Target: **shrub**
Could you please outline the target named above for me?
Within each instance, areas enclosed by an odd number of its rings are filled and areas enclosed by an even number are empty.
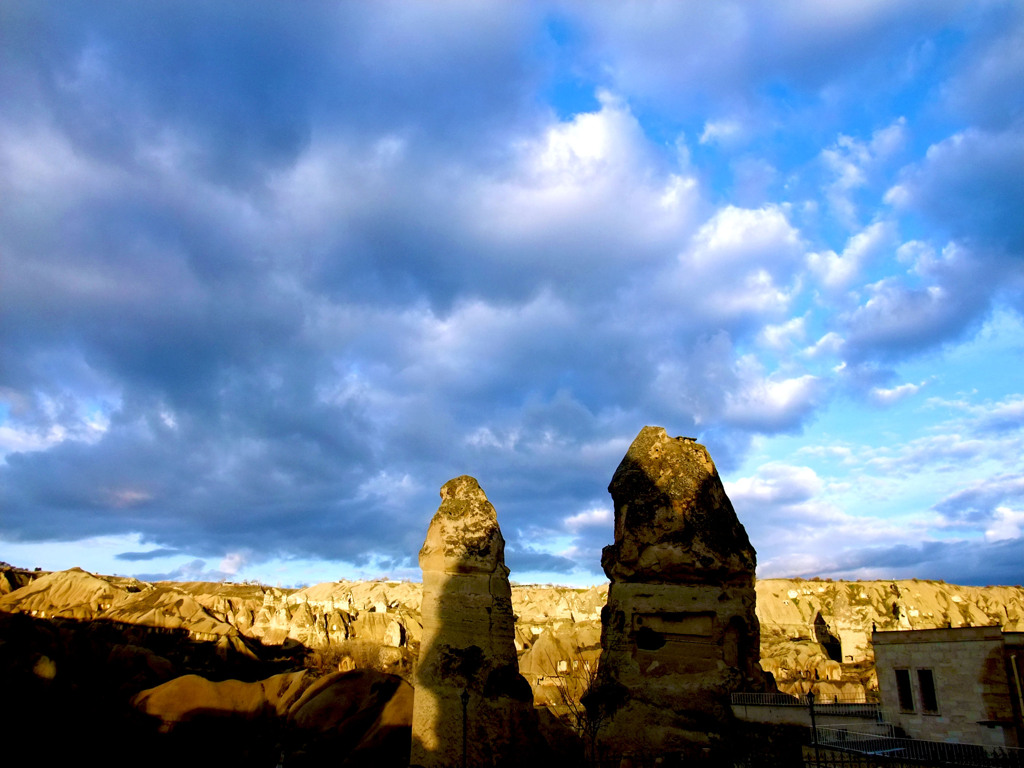
[[[371,669],[408,678],[412,670],[412,662],[409,653],[373,641],[347,640],[342,643],[331,645],[324,649],[318,649],[307,652],[304,658],[304,667],[321,676],[338,671],[347,671],[351,669]]]

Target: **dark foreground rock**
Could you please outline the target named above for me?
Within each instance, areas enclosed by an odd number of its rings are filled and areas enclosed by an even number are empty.
[[[213,682],[195,675],[184,676],[136,695],[131,702],[137,710],[153,719],[166,742],[165,749],[178,755],[203,754],[205,762],[224,759],[236,764],[243,753],[247,765],[276,765],[282,760],[290,766],[333,764],[351,766],[397,767],[407,765],[412,713],[412,687],[399,677],[371,670],[355,670],[314,679],[308,672],[287,673],[251,683],[234,680]]]

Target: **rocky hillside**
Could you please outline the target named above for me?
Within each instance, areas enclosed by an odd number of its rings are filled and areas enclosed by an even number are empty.
[[[872,630],[889,631],[946,627],[1000,625],[1007,631],[1024,631],[1024,590],[1019,586],[968,587],[921,580],[842,582],[813,580],[768,579],[757,582],[757,611],[761,626],[762,667],[773,674],[781,689],[800,693],[813,689],[820,694],[855,697],[877,689],[870,638]]]
[[[221,583],[148,583],[133,579],[94,575],[78,569],[47,574],[4,568],[0,570],[0,612],[85,621],[100,619],[150,632],[172,632],[214,644],[223,657],[278,651],[339,650],[358,644],[374,649],[380,669],[409,663],[421,637],[420,607],[421,591],[418,583],[387,581],[326,583],[299,590]],[[872,630],[922,629],[949,626],[1001,625],[1007,630],[1024,631],[1024,587],[969,587],[919,580],[846,582],[813,580],[768,579],[757,582],[757,613],[761,626],[762,667],[773,674],[782,691],[804,692],[812,687],[823,695],[859,696],[875,687],[870,640]],[[566,676],[586,679],[596,665],[600,638],[600,611],[607,598],[607,585],[584,589],[550,586],[513,586],[513,596],[520,667],[540,700],[555,700]]]

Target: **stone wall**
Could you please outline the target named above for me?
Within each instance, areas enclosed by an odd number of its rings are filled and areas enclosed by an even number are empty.
[[[912,631],[878,632],[873,635],[877,674],[886,717],[904,730],[911,738],[1002,746],[1017,746],[1020,716],[1015,710],[1012,696],[1016,695],[1007,674],[1006,646],[1000,627],[969,627]],[[905,671],[911,700],[901,705],[898,688],[897,670]],[[929,673],[934,684],[934,707],[929,707],[928,696],[922,684],[922,672]]]

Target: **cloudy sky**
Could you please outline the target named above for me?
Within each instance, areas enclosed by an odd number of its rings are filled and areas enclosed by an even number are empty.
[[[600,582],[600,550],[613,536],[607,483],[632,438],[647,423],[707,444],[759,555],[759,576],[918,577],[977,584],[1024,582],[1024,5],[1015,0],[796,0],[618,3],[59,2],[4,0],[0,23],[0,559],[21,565],[188,579],[254,579],[288,585],[351,577],[420,577],[415,558],[444,481],[474,474],[497,508],[515,581]]]

